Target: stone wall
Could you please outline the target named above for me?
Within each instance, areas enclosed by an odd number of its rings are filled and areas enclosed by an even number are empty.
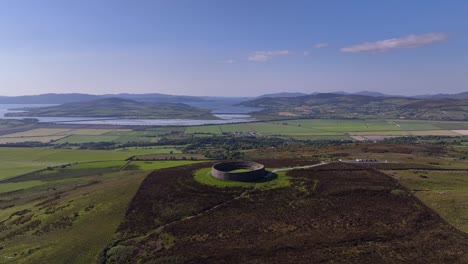
[[[252,182],[260,179],[265,177],[266,173],[264,165],[256,162],[248,161],[241,161],[237,162],[223,162],[213,165],[211,172],[212,176],[219,179],[224,180],[238,181],[247,182]],[[238,169],[248,169],[251,171],[241,172],[229,172]]]

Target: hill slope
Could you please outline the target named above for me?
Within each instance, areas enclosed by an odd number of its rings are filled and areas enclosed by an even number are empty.
[[[268,117],[278,117],[323,118],[391,118],[414,119],[441,120],[468,120],[468,100],[442,99],[421,99],[402,97],[376,97],[360,95],[355,95],[325,93],[298,97],[262,98],[241,103],[244,106],[265,108],[256,115]]]
[[[8,113],[7,116],[28,116],[37,117],[41,116],[56,117],[101,117],[124,118],[157,119],[183,118],[190,119],[217,119],[207,110],[200,109],[179,103],[165,103],[137,102],[132,100],[117,98],[109,98],[83,102],[69,103],[57,106],[37,108],[26,108],[25,112],[15,113]]]
[[[275,189],[264,189],[220,188],[200,184],[193,179],[194,170],[204,166],[209,168],[209,163],[157,171],[148,175],[130,204],[124,221],[119,227],[116,240],[103,250],[101,263],[126,263],[130,262],[155,263],[296,263],[465,263],[468,250],[468,238],[446,223],[436,214],[423,205],[403,187],[390,177],[380,172],[351,164],[337,163],[311,169],[294,170],[288,173],[290,185]],[[279,162],[292,165],[297,160],[280,160],[260,161],[267,166],[277,166]]]
[[[96,95],[75,93],[63,94],[48,93],[48,94],[18,96],[0,96],[0,104],[62,104],[74,102],[82,102],[96,100],[98,99],[115,98],[127,99],[140,101],[163,102],[171,103],[186,102],[193,102],[206,101],[199,97],[192,96],[170,95],[157,93],[141,94],[127,94],[129,93],[114,94]]]
[[[258,97],[258,98],[273,97],[292,97],[305,96],[308,94],[297,92],[282,92],[280,93],[266,94],[259,96]]]

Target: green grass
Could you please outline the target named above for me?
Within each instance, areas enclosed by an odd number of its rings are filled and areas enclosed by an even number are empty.
[[[139,155],[150,154],[180,154],[183,152],[182,151],[171,146],[152,146],[150,147],[128,147],[123,149],[119,149],[116,151],[125,152],[138,153]]]
[[[204,126],[198,126],[188,127],[185,131],[185,133],[189,134],[198,133],[205,133],[212,134],[216,134],[218,135],[223,133],[218,125],[206,125]]]
[[[15,133],[2,136],[0,137],[29,137],[48,136],[59,135],[63,135],[67,132],[71,130],[69,129],[65,129],[45,128],[37,128],[39,129],[34,129],[22,132]]]
[[[233,173],[237,173],[248,172],[253,171],[249,169],[237,169],[229,171],[229,172]]]
[[[119,137],[113,140],[113,142],[123,143],[140,142],[156,142],[160,139],[157,137],[151,137],[133,136],[119,136]]]
[[[0,180],[7,179],[19,175],[43,169],[49,166],[56,166],[62,163],[46,162],[24,161],[0,161]]]
[[[411,133],[415,133],[419,135],[456,135],[448,130],[468,129],[468,122],[427,121],[401,120],[357,120],[335,119],[301,119],[299,120],[290,120],[276,121],[256,122],[245,124],[233,124],[217,125],[195,126],[186,128],[185,132],[189,134],[198,133],[214,134],[218,135],[224,132],[230,133],[237,132],[255,132],[265,136],[272,135],[285,136],[300,139],[319,139],[322,137],[334,137],[339,139],[344,138],[349,134],[354,135],[373,135],[377,136],[381,135],[396,136],[411,135]]]
[[[112,237],[123,218],[128,205],[148,171],[191,164],[200,161],[163,161],[147,162],[141,161],[131,162],[134,170],[120,171],[128,157],[144,153],[147,151],[164,153],[176,150],[172,146],[144,150],[134,148],[123,151],[108,151],[32,148],[0,148],[0,167],[1,171],[0,196],[0,226],[1,254],[0,263],[43,263],[52,261],[54,263],[96,263],[103,248],[112,241]],[[72,166],[52,168],[34,173],[27,173],[33,171],[43,169],[49,166],[57,166],[72,163]],[[39,223],[33,226],[28,225],[33,223]]]
[[[100,176],[88,175],[87,181],[81,181],[81,184],[94,179],[100,180],[93,185],[84,185],[78,188],[72,187],[78,184],[74,181],[61,181],[60,185],[50,185],[60,188],[61,192],[49,191],[45,192],[36,186],[34,192],[26,190],[22,192],[24,196],[18,195],[19,199],[14,200],[15,206],[4,210],[0,210],[0,221],[4,221],[5,230],[0,231],[0,236],[11,234],[24,227],[27,223],[19,225],[12,223],[20,217],[18,216],[9,219],[13,213],[23,210],[31,210],[26,215],[31,216],[33,221],[40,221],[39,225],[31,230],[19,235],[14,236],[2,242],[2,257],[0,263],[46,263],[51,261],[55,263],[97,263],[100,252],[110,242],[117,227],[123,219],[127,206],[137,190],[146,173],[140,172],[121,172]],[[47,226],[54,226],[70,218],[75,220],[66,222],[70,224],[58,226],[47,231]],[[41,202],[46,201],[53,198],[53,203],[37,206]],[[16,197],[12,194],[6,197]],[[33,234],[39,230],[40,234]]]
[[[127,158],[131,156],[130,153],[122,153],[114,151],[94,150],[68,150],[60,149],[55,152],[51,151],[52,152],[46,151],[48,155],[44,155],[36,160],[43,161],[70,162],[82,162],[95,161],[118,160],[122,160]]]
[[[349,132],[350,135],[360,135],[364,136],[367,135],[372,136],[370,135],[377,136],[406,136],[410,135],[410,133],[406,131],[378,131],[366,132],[360,131],[358,132]]]
[[[89,162],[77,164],[70,167],[69,169],[75,170],[80,169],[88,169],[107,168],[112,168],[119,167],[123,166],[126,162],[127,161],[101,161],[97,162]]]
[[[401,129],[406,130],[435,130],[442,129],[435,123],[420,121],[394,121],[393,123],[401,127]]]
[[[256,182],[249,182],[227,181],[218,179],[211,176],[211,168],[204,168],[195,172],[194,177],[196,181],[202,184],[223,188],[238,187],[247,188],[251,188],[255,187],[261,189],[272,189],[290,186],[290,177],[286,176],[286,172],[280,172],[276,173],[269,179],[263,179]]]
[[[78,144],[96,142],[111,142],[117,139],[119,137],[117,136],[97,135],[71,135],[54,142],[57,144],[67,143],[74,144]]]
[[[218,134],[217,135],[224,133],[223,132],[227,133],[242,132],[255,132],[250,126],[250,124],[227,124],[223,125],[214,125],[196,126],[188,127],[184,132],[188,134],[199,133]]]
[[[159,134],[150,132],[142,131],[113,131],[109,132],[102,135],[111,136],[156,136]]]
[[[36,180],[32,181],[17,182],[7,183],[0,183],[0,194],[9,192],[13,192],[16,191],[30,188],[46,184],[47,183],[42,181]]]
[[[219,126],[222,132],[232,133],[233,132],[254,132],[249,125],[250,124],[227,124],[225,125],[221,125]]]
[[[416,136],[427,136],[431,135],[438,136],[459,136],[459,134],[451,131],[449,130],[429,130],[427,131],[410,131],[410,134]]]
[[[468,233],[468,179],[466,171],[413,171],[393,171],[392,174],[397,175],[401,184],[408,188],[416,191],[416,196],[435,211],[448,222],[463,231]]]
[[[174,167],[187,165],[201,162],[199,161],[183,160],[179,161],[133,161],[127,166],[126,170],[136,170],[134,169],[148,171]]]
[[[47,143],[54,139],[56,145],[65,143],[76,144],[99,142],[117,142],[121,143],[136,142],[156,142],[161,135],[169,133],[166,129],[142,131],[135,131],[119,129],[118,130],[104,129],[59,129],[39,128],[41,129],[36,129],[0,136],[0,144],[31,141],[38,141]]]
[[[303,120],[299,120],[283,121],[291,125],[301,125],[301,127],[310,128],[332,132],[339,132],[362,131],[381,131],[402,130],[395,125],[384,120],[355,120],[325,119],[321,120],[317,119],[305,119]]]
[[[63,135],[57,135],[55,136],[48,136],[20,137],[0,137],[0,145],[5,144],[32,142],[51,143],[64,137]]]
[[[467,130],[468,128],[468,122],[440,122],[436,123],[438,127],[442,129],[453,130]]]
[[[0,148],[0,180],[4,180],[16,176],[43,169],[50,166],[57,166],[70,163],[77,163],[103,161],[116,161],[121,163],[129,157],[142,154],[140,152],[131,150],[123,152],[117,151],[91,150],[50,149],[44,148]],[[76,165],[75,168],[82,166],[92,166],[90,165]]]
[[[350,138],[349,136],[339,135],[295,135],[290,137],[300,140],[311,140],[315,141],[320,140],[350,140]]]
[[[108,129],[67,129],[45,128],[38,128],[16,133],[9,134],[0,136],[0,144],[22,142],[32,141],[36,141],[45,143],[49,143],[51,141],[55,141],[59,143],[66,143],[64,142],[75,143],[102,142],[109,141],[109,138],[105,136],[100,136],[100,135],[114,130]]]
[[[189,127],[184,131],[189,134],[194,133],[220,134],[224,132],[232,133],[233,132],[255,132],[264,135],[272,135],[289,136],[297,138],[305,138],[309,139],[318,138],[322,136],[329,136],[344,137],[348,134],[359,135],[409,135],[408,131],[428,131],[429,135],[433,131],[440,131],[435,134],[441,134],[440,130],[454,129],[464,129],[464,122],[440,122],[432,121],[426,122],[422,121],[388,120],[358,120],[312,119],[302,119],[300,120],[270,121],[268,122],[256,122],[245,124],[235,124],[217,125],[197,126]]]
[[[94,161],[117,160],[122,160],[139,153],[98,150],[82,150],[60,149],[38,148],[7,148],[0,148],[0,161],[28,161],[57,162],[79,162]]]
[[[312,129],[303,127],[302,127],[290,125],[284,125],[280,123],[253,123],[249,125],[254,131],[261,134],[274,135],[285,135],[302,134],[302,135],[318,133]],[[327,132],[319,132],[322,134],[330,134]]]
[[[88,161],[63,168],[56,168],[9,179],[5,182],[0,183],[0,224],[0,238],[6,237],[2,244],[0,263],[40,263],[51,260],[55,263],[96,263],[103,248],[112,241],[112,237],[123,218],[128,205],[148,171],[191,164],[200,161],[168,161],[146,162],[141,161],[131,162],[134,170],[118,171],[127,162],[123,159],[117,160],[104,160],[110,157],[127,157],[131,151],[116,155],[117,151],[70,151],[30,148],[29,152],[24,149],[14,149],[10,158],[23,159],[36,159],[66,160],[74,155],[86,156],[79,159]],[[30,219],[21,224],[15,224],[24,216],[14,215],[24,210],[25,219]],[[39,222],[37,226],[28,229],[28,223]],[[106,153],[110,156],[100,156]],[[98,160],[89,161],[93,158]]]

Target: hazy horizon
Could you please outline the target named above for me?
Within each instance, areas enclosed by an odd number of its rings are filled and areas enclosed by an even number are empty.
[[[2,37],[0,44],[0,95],[9,96],[57,93],[113,94],[124,93],[156,93],[180,95],[248,97],[281,92],[348,92],[371,91],[393,95],[448,94],[468,91],[468,30],[466,26],[467,1],[438,2],[418,1],[399,1],[385,2],[363,1],[344,2],[340,1],[168,1],[85,1],[67,2],[54,0],[36,1],[2,1],[0,11],[0,30]]]
[[[313,92],[309,93],[297,91],[282,91],[266,93],[250,95],[249,96],[245,95],[243,96],[235,95],[231,96],[225,95],[227,96],[219,95],[206,95],[202,94],[198,95],[180,94],[166,93],[151,92],[145,93],[130,93],[126,92],[116,93],[88,93],[74,92],[56,93],[52,92],[46,93],[28,94],[12,95],[8,95],[0,94],[0,97],[5,97],[28,96],[37,96],[51,94],[80,94],[100,96],[109,95],[129,94],[134,95],[157,94],[179,96],[207,97],[217,97],[236,98],[240,98],[244,97],[249,98],[257,97],[270,94],[289,93],[303,93],[307,95],[318,93],[339,93],[343,92],[352,94],[356,93],[365,92],[376,92],[391,96],[409,96],[407,97],[416,96],[426,95],[449,94],[457,94],[461,93],[468,92],[468,90],[459,92],[447,93],[442,92],[421,94],[394,94],[382,92],[362,90],[363,91],[353,91],[351,92],[343,90],[339,91]]]

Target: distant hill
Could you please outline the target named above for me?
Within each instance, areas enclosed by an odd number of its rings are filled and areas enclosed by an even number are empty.
[[[212,102],[214,101],[226,103],[237,103],[243,101],[267,97],[272,98],[297,97],[321,94],[316,92],[308,94],[299,92],[281,92],[279,93],[266,94],[256,97],[227,97],[205,96],[195,96],[173,95],[157,93],[137,94],[126,93],[116,94],[95,95],[78,93],[58,94],[52,93],[37,95],[15,96],[0,96],[0,104],[61,104],[75,102],[82,102],[108,98],[118,98],[149,102],[182,103],[195,103]],[[367,91],[363,91],[352,93],[341,91],[333,92],[333,94],[348,95],[361,95],[375,97],[410,97],[422,99],[441,99],[445,98],[452,99],[468,99],[468,92],[465,92],[457,94],[439,94],[429,95],[407,96],[398,96],[390,95],[379,92]]]
[[[185,102],[198,102],[205,101],[203,98],[194,96],[172,95],[162,94],[158,93],[140,94],[134,94],[122,93],[120,94],[109,94],[98,96],[101,98],[118,98],[129,99],[139,101],[162,102],[174,103]]]
[[[281,93],[266,94],[259,96],[258,97],[258,98],[271,97],[271,98],[282,97],[293,97],[304,96],[308,94],[296,92],[283,92]]]
[[[368,91],[363,91],[352,93],[341,91],[337,91],[339,92],[331,92],[335,94],[348,95],[361,95],[375,97],[394,97],[396,96],[385,94],[380,92]],[[317,94],[319,93],[314,93]]]
[[[25,112],[13,113],[8,113],[7,116],[56,117],[92,117],[127,118],[154,119],[169,119],[173,118],[194,119],[217,119],[209,111],[193,107],[185,104],[177,103],[166,103],[140,102],[132,100],[119,98],[106,98],[89,101],[69,103],[56,106],[37,108],[26,108]]]
[[[422,95],[414,96],[415,98],[428,99],[468,99],[468,91],[466,92],[464,92],[456,94],[444,94],[426,95]]]
[[[100,97],[96,95],[82,94],[77,93],[63,94],[55,94],[51,93],[49,94],[34,95],[20,96],[11,96],[13,97],[5,96],[0,96],[0,104],[61,104],[66,103],[88,101],[95,100]]]
[[[162,102],[173,103],[194,102],[205,101],[203,98],[192,96],[169,95],[156,93],[144,94],[129,94],[125,93],[119,94],[94,95],[77,93],[63,94],[58,94],[51,93],[47,94],[22,96],[0,96],[0,104],[61,104],[75,102],[82,102],[108,98],[119,98],[140,101]]]
[[[264,108],[265,109],[256,113],[257,117],[266,118],[290,117],[305,118],[357,118],[361,119],[370,118],[376,118],[389,119],[393,118],[410,119],[447,120],[468,120],[468,100],[440,99],[422,99],[403,97],[375,97],[363,95],[335,94],[336,93],[323,93],[297,97],[261,98],[241,103],[244,106]]]
[[[354,93],[354,95],[361,95],[375,97],[394,97],[394,96],[378,92],[368,91],[362,91]]]

